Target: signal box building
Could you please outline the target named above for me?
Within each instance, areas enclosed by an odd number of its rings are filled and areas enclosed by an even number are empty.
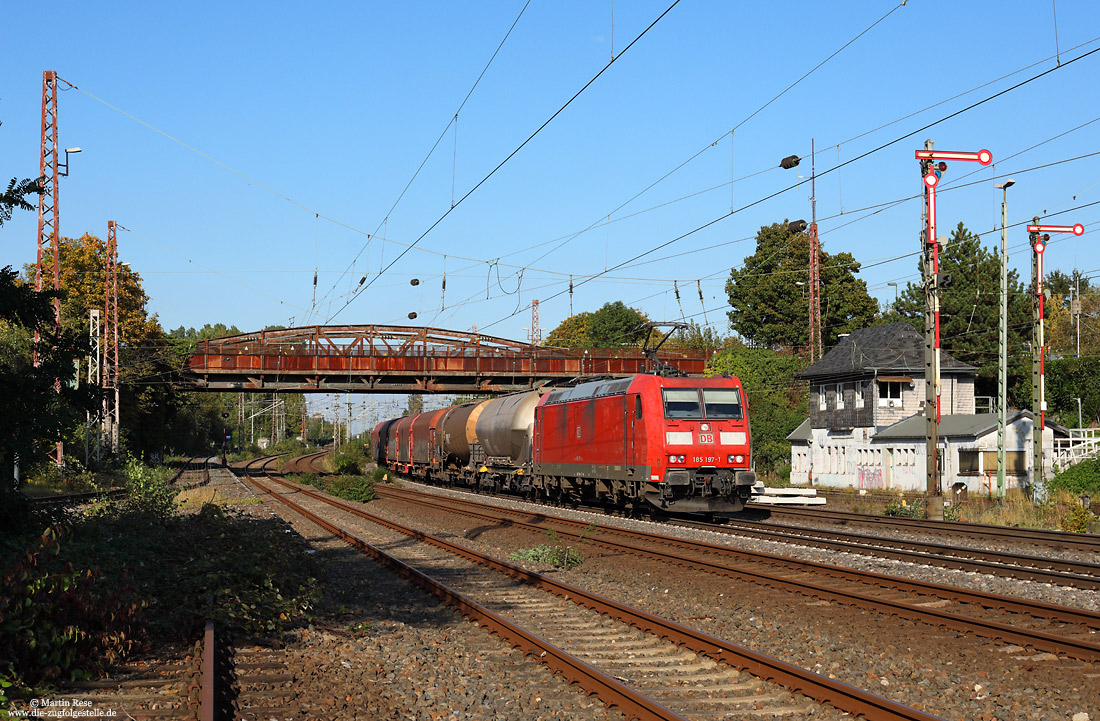
[[[792,483],[854,488],[923,491],[926,484],[924,337],[905,321],[856,331],[848,336],[798,377],[809,382],[809,417],[787,439],[791,441]],[[977,370],[945,353],[941,355],[941,419],[939,436],[943,491],[997,492],[997,414],[975,414],[974,382]],[[1029,411],[1010,411],[1006,420],[1006,486],[1023,487],[1030,482],[1032,418]],[[1048,422],[1043,447],[1051,450],[1057,426]]]

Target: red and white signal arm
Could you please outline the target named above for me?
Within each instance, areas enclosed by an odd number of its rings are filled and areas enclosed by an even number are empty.
[[[1050,233],[1072,233],[1080,237],[1084,232],[1084,228],[1082,224],[1076,224],[1071,226],[1057,225],[1027,225],[1027,232]]]
[[[947,161],[974,161],[984,166],[992,163],[993,157],[991,151],[984,149],[975,152],[938,151],[932,150],[919,150],[915,151],[915,155],[916,159],[936,160]]]

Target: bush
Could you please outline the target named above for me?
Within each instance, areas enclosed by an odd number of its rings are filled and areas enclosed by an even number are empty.
[[[910,504],[903,499],[898,499],[890,502],[883,511],[883,515],[895,517],[920,518],[924,518],[924,507],[922,502],[915,502]]]
[[[126,497],[119,501],[117,511],[126,514],[133,514],[148,520],[163,521],[173,514],[177,507],[175,499],[179,491],[168,482],[167,470],[163,467],[157,469],[147,466],[134,457],[128,456],[124,464],[124,475],[126,479]]]
[[[1088,531],[1089,523],[1097,518],[1087,509],[1082,506],[1071,506],[1062,518],[1060,525],[1063,531],[1077,533],[1084,533]]]
[[[79,570],[61,557],[58,531],[48,530],[3,575],[4,592],[0,597],[0,648],[5,649],[0,665],[0,679],[8,679],[18,688],[29,688],[52,682],[81,679],[120,660],[135,646],[135,616],[140,607],[121,575],[112,583],[104,583],[99,574],[91,570]]]
[[[335,472],[339,474],[349,474],[353,475],[361,473],[361,469],[365,468],[369,461],[365,445],[361,442],[353,441],[343,445],[334,453],[333,460]]]
[[[279,519],[258,519],[230,513],[208,503],[197,514],[171,515],[152,524],[143,505],[123,502],[102,507],[94,514],[75,519],[60,543],[55,531],[48,532],[1,569],[0,606],[0,681],[14,681],[21,694],[27,687],[86,677],[120,660],[141,641],[192,643],[207,619],[214,619],[220,633],[278,632],[308,616],[319,595],[315,580],[316,562],[304,552],[306,543]]]
[[[1057,491],[1065,491],[1075,496],[1088,495],[1100,498],[1100,458],[1081,462],[1058,474],[1046,483],[1046,487],[1051,496]]]
[[[368,502],[375,499],[374,482],[370,477],[342,475],[331,479],[328,484],[327,491],[332,495],[349,500],[359,502]]]
[[[371,480],[375,483],[392,483],[393,479],[389,475],[389,470],[382,467],[376,467],[370,474]]]

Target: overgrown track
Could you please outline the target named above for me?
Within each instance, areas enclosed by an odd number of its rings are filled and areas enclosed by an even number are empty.
[[[587,543],[704,572],[755,583],[977,635],[1089,661],[1100,660],[1100,614],[1045,603],[883,575],[641,531],[602,526],[598,535],[585,534],[589,523],[565,518],[547,518],[544,513],[513,510],[465,499],[445,497],[383,485],[374,486],[379,495],[502,526],[525,529],[542,535],[551,527],[562,537]]]
[[[785,528],[793,524],[801,522],[849,527],[904,529],[928,534],[940,539],[952,537],[977,539],[1060,550],[1080,551],[1086,553],[1100,553],[1100,536],[1093,534],[1084,534],[1038,529],[1029,529],[982,524],[871,515],[823,508],[763,507],[750,505],[744,514],[764,518],[767,524],[784,524]],[[738,518],[738,523],[750,523],[747,519]]]
[[[281,492],[252,477],[254,485],[302,515],[403,574],[560,673],[632,718],[664,719],[771,714],[804,714],[813,706],[792,691],[871,720],[934,719],[928,714],[734,645],[727,642],[441,539],[366,513],[354,505],[340,502],[301,486],[271,478],[285,490]],[[432,555],[425,563],[448,580],[446,585],[367,543],[328,518],[343,511],[418,540],[414,554]],[[425,543],[476,564],[443,562],[438,550],[426,550]],[[287,497],[296,496],[314,508],[320,503],[327,504],[325,519]],[[481,604],[447,585],[464,584],[485,601]],[[768,681],[790,689],[765,688]],[[400,543],[403,554],[411,544]]]
[[[119,498],[126,494],[126,488],[112,488],[107,490],[64,494],[30,499],[33,505],[40,508],[56,508],[74,506],[106,498]],[[192,457],[184,462],[176,473],[169,479],[169,483],[181,486],[179,490],[184,490],[209,483],[209,467],[212,461],[216,461],[215,457]],[[178,484],[185,471],[203,470],[203,477],[202,481],[183,484]]]

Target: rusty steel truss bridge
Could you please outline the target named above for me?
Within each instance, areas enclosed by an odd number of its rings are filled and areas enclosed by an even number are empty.
[[[520,391],[595,376],[624,377],[653,370],[653,361],[637,348],[595,349],[563,349],[532,345],[493,336],[421,327],[366,325],[312,326],[255,332],[200,342],[182,370],[181,385],[189,390],[226,392],[371,393],[491,393]],[[703,375],[709,351],[660,351],[659,360],[689,375]]]

